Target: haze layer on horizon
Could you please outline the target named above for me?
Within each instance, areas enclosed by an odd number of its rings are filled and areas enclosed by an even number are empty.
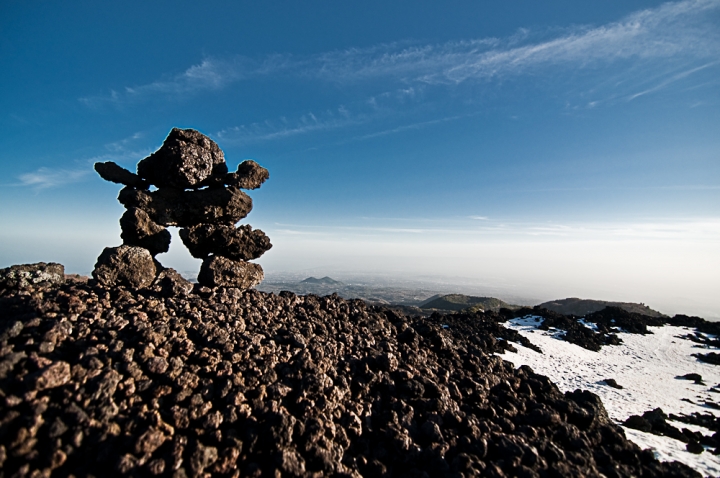
[[[643,302],[666,313],[688,313],[720,319],[720,185],[720,0],[555,2],[454,2],[453,7],[422,1],[375,2],[216,2],[204,9],[188,2],[59,5],[7,2],[0,8],[1,111],[0,167],[0,267],[22,262],[53,261],[64,263],[70,272],[89,273],[103,247],[120,244],[118,186],[102,181],[91,169],[95,161],[114,161],[129,169],[159,146],[172,127],[194,127],[219,142],[231,169],[244,159],[253,159],[269,169],[272,178],[259,190],[250,192],[256,206],[245,222],[266,231],[275,246],[259,261],[269,273],[303,271],[373,274],[378,276],[455,278],[516,295],[550,299],[577,296],[597,299]],[[170,253],[157,257],[165,266],[197,271],[200,263],[184,252],[175,231]]]

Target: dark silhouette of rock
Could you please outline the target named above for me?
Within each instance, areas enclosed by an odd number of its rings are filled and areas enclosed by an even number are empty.
[[[623,389],[623,386],[619,385],[616,381],[615,379],[605,379],[604,382],[609,386],[618,389]]]
[[[163,227],[153,222],[147,213],[139,208],[129,208],[123,215],[120,220],[122,232],[121,234],[124,244],[147,248],[153,256],[168,251],[170,246],[171,238],[170,232]]]
[[[650,433],[653,427],[648,420],[640,416],[636,415],[632,415],[623,423],[625,426],[645,432]]]
[[[700,353],[692,354],[692,356],[696,357],[699,361],[715,365],[720,365],[720,354],[714,352],[710,352],[705,354]]]
[[[191,129],[183,129],[173,128],[160,149],[138,163],[137,170],[139,176],[159,188],[168,187],[181,189],[195,188],[214,183],[221,184],[228,172],[223,153],[216,143],[203,134]]]
[[[696,373],[689,373],[681,376],[677,376],[676,379],[680,379],[689,380],[696,382],[694,383],[700,385],[705,385],[705,384],[701,375]]]
[[[688,442],[686,446],[686,450],[691,453],[696,454],[700,454],[704,451],[704,447],[698,442]]]
[[[235,173],[228,174],[223,153],[215,142],[195,130],[173,128],[160,149],[139,163],[137,176],[112,162],[96,163],[95,168],[103,179],[125,185],[118,195],[118,201],[128,209],[120,219],[123,247],[106,249],[100,257],[93,275],[100,284],[106,287],[121,285],[137,288],[149,287],[162,295],[188,295],[193,286],[172,269],[166,270],[151,257],[169,250],[171,238],[167,226],[182,226],[181,238],[194,257],[204,258],[198,280],[202,286],[250,288],[260,283],[264,276],[261,266],[244,261],[256,259],[272,247],[269,239],[261,230],[254,230],[248,225],[234,226],[252,210],[252,199],[239,189],[257,189],[269,176],[268,171],[253,161],[243,161]],[[123,462],[121,469],[132,469],[132,462]],[[157,186],[157,190],[149,191],[150,184]]]
[[[102,285],[106,287],[126,286],[137,289],[146,287],[152,284],[156,277],[157,268],[152,256],[146,248],[123,245],[118,247],[105,248],[99,257],[92,274],[95,279]]]
[[[184,244],[188,249],[193,257],[204,258],[212,254],[219,254],[232,260],[250,260],[258,258],[272,247],[269,238],[260,230],[254,230],[248,225],[241,226],[236,228],[230,225],[201,224],[193,227],[181,229],[179,234]]]
[[[258,264],[242,261],[236,261],[220,256],[213,256],[204,259],[198,276],[198,282],[208,287],[235,287],[244,289],[253,287],[258,284],[263,280],[264,276],[263,270]]]
[[[689,445],[686,449],[692,453],[701,453],[704,449],[700,450],[697,446],[691,444],[696,443],[717,448],[720,444],[719,436],[706,436],[701,433],[692,431],[686,428],[679,429],[667,422],[668,417],[659,407],[653,410],[644,412],[642,416],[633,415],[626,420],[624,424],[625,426],[658,435],[665,436],[678,440]],[[685,417],[689,420],[685,420],[672,414],[669,419],[698,424],[692,420],[692,417]]]
[[[137,175],[123,168],[112,161],[100,162],[94,164],[94,168],[99,175],[104,179],[111,182],[122,184],[133,187],[145,189],[149,188],[149,183],[145,181]]]
[[[19,289],[34,286],[60,285],[65,282],[64,266],[57,263],[45,263],[41,262],[39,263],[16,265],[6,268],[0,270],[0,289]]]
[[[150,191],[127,187],[121,190],[118,199],[127,208],[139,208],[145,211],[154,222],[163,226],[172,226],[189,227],[204,223],[216,223],[233,224],[247,216],[252,209],[252,199],[237,188],[212,188],[197,190],[183,190],[167,188]]]
[[[269,174],[268,170],[262,167],[252,160],[247,160],[241,163],[240,163],[236,172],[227,174],[225,178],[225,184],[243,189],[256,189],[261,186],[263,182],[269,178]]]

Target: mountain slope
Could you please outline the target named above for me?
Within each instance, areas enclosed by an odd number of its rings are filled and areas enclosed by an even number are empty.
[[[319,279],[314,277],[308,277],[300,282],[306,284],[325,285],[329,285],[336,286],[343,285],[343,283],[339,281],[333,279],[328,276]]]
[[[426,309],[433,309],[449,311],[459,311],[467,309],[474,311],[484,311],[493,310],[497,311],[501,308],[508,308],[513,309],[518,307],[509,304],[499,299],[488,297],[477,297],[460,294],[448,294],[446,295],[436,296],[432,297],[420,304],[419,308]]]
[[[550,301],[541,304],[537,307],[545,308],[562,314],[569,315],[583,316],[587,314],[599,311],[609,306],[617,307],[633,313],[637,313],[653,317],[667,317],[666,315],[652,309],[641,303],[631,303],[584,299],[576,298],[566,298],[566,299]]]

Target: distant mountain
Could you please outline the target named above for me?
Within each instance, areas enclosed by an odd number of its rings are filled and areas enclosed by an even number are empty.
[[[477,297],[460,294],[450,294],[446,295],[433,296],[419,305],[421,309],[432,309],[458,311],[464,310],[475,311],[481,310],[485,311],[490,310],[498,310],[501,308],[517,308],[517,306],[511,305],[499,299],[488,297]]]
[[[583,316],[587,314],[601,310],[609,306],[619,307],[629,312],[637,313],[653,317],[667,317],[667,316],[650,308],[644,304],[640,303],[631,303],[594,300],[575,298],[566,298],[566,299],[551,301],[539,304],[539,307],[548,309],[561,314]]]
[[[339,286],[344,284],[327,276],[322,278],[318,279],[314,277],[308,277],[300,282],[306,284],[323,285],[328,285]]]

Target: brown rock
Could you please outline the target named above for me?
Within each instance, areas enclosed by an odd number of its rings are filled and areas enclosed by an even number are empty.
[[[63,265],[56,263],[41,263],[16,265],[6,268],[0,270],[0,290],[5,288],[14,289],[18,289],[25,288],[29,286],[45,286],[60,285],[65,282],[64,269]]]
[[[58,361],[41,370],[36,377],[35,382],[35,386],[37,390],[43,390],[57,387],[65,384],[69,382],[71,378],[71,371],[69,363],[62,361]]]
[[[206,468],[215,462],[218,458],[218,453],[217,448],[209,446],[205,446],[200,443],[198,443],[196,448],[191,457],[190,462],[190,466],[193,472],[197,474],[201,473]]]
[[[166,371],[168,367],[168,363],[165,358],[161,357],[154,357],[147,361],[147,367],[149,372],[156,374],[162,374]]]
[[[189,227],[204,223],[218,223],[235,224],[252,210],[252,201],[250,197],[235,187],[221,188],[212,188],[186,191],[166,188],[157,190],[152,192],[136,188],[126,187],[121,190],[118,199],[127,208],[139,208],[146,212],[154,222],[163,226],[172,226]]]
[[[137,175],[123,168],[112,161],[100,162],[94,164],[94,168],[101,177],[107,181],[126,185],[139,188],[148,188],[149,184]]]
[[[253,287],[259,284],[264,279],[264,274],[260,265],[243,261],[236,261],[220,256],[211,256],[203,261],[198,278],[198,282],[202,285],[209,287],[235,287],[245,289]]]
[[[151,454],[165,442],[167,438],[161,431],[155,428],[150,428],[143,433],[138,439],[135,445],[135,452],[138,454]]]
[[[247,225],[240,226],[236,228],[230,225],[202,224],[194,227],[181,229],[179,234],[183,242],[193,256],[197,258],[204,258],[212,254],[219,254],[232,260],[249,260],[256,259],[272,247],[269,239],[260,229],[253,230],[251,226]]]
[[[102,286],[107,287],[124,286],[136,289],[147,287],[152,284],[155,279],[157,268],[152,256],[148,250],[140,247],[123,245],[119,247],[105,248],[96,262],[92,275]]]
[[[260,187],[264,181],[269,178],[269,174],[268,170],[262,167],[254,161],[250,160],[247,160],[240,163],[236,172],[227,174],[225,178],[225,184],[243,189],[256,189]]]
[[[168,252],[171,240],[171,236],[168,230],[152,221],[146,212],[139,208],[129,208],[123,215],[120,220],[121,229],[122,229],[121,237],[126,245],[142,247],[148,249],[153,256],[159,253]]]
[[[227,172],[227,166],[225,162],[223,153],[216,143],[198,131],[191,129],[184,129],[173,128],[160,149],[141,161],[137,166],[138,175],[159,188],[170,187],[183,189],[200,187],[214,182],[219,183],[223,180]]]
[[[171,268],[167,268],[162,270],[158,275],[152,289],[166,297],[186,296],[192,292],[194,285],[183,277],[175,270]]]

